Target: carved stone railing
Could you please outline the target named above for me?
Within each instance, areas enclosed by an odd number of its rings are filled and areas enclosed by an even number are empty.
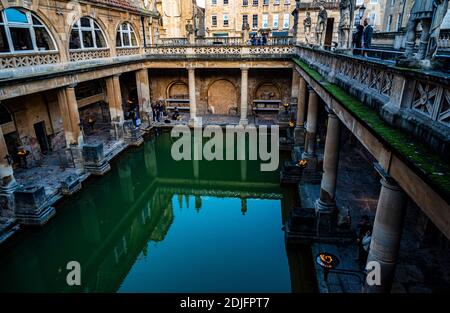
[[[242,37],[205,37],[203,38],[196,38],[195,43],[195,45],[201,46],[216,45],[234,45],[232,46],[238,45],[238,46],[243,44],[243,42]]]
[[[292,45],[278,46],[232,46],[221,45],[217,46],[195,46],[151,47],[145,48],[145,53],[149,56],[175,56],[195,58],[196,57],[204,57],[208,56],[215,57],[219,56],[225,58],[229,57],[250,56],[254,57],[263,56],[271,56],[275,58],[284,57],[289,57],[293,56],[296,50],[296,47]]]
[[[117,56],[136,55],[140,53],[140,48],[138,47],[130,47],[128,48],[117,48],[116,51]]]
[[[161,38],[157,40],[157,45],[160,46],[183,46],[188,45],[188,41],[187,38]]]
[[[399,68],[389,63],[370,60],[366,58],[336,53],[304,46],[298,46],[297,54],[300,61],[316,71],[327,81],[336,85],[350,95],[377,112],[387,122],[407,131],[429,143],[438,151],[448,151],[450,147],[449,141],[450,125],[450,77],[443,72],[425,71],[418,71]]]
[[[93,49],[83,50],[69,51],[69,60],[72,62],[88,60],[95,59],[106,58],[110,57],[110,52],[109,48],[105,48],[107,49]]]
[[[395,32],[378,32],[374,33],[372,41],[373,46],[383,47],[397,49],[397,50],[405,48],[406,38],[405,40],[406,32],[404,31],[397,31]],[[446,52],[450,51],[450,30],[441,30],[439,35],[438,46],[438,52]],[[420,39],[421,32],[416,32],[416,42],[418,43]]]
[[[0,55],[0,69],[16,68],[42,65],[59,63],[60,59],[59,52],[34,52],[32,53],[25,53],[10,55],[11,54]]]

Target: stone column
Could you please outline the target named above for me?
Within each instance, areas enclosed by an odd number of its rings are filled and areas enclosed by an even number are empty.
[[[144,114],[143,115],[147,117],[151,116],[150,97],[150,89],[148,73],[148,69],[145,68],[140,70],[136,71],[136,82],[140,115]]]
[[[81,131],[81,123],[79,113],[78,106],[75,93],[75,85],[71,85],[66,88],[65,94],[66,92],[67,107],[71,125],[72,136],[72,140],[73,140],[72,144],[77,145],[81,145],[83,142],[83,135]]]
[[[323,174],[321,183],[320,196],[315,205],[317,211],[326,212],[333,212],[336,207],[335,198],[337,174],[339,158],[340,127],[340,122],[337,116],[331,111],[328,116],[328,124],[325,144],[323,166]]]
[[[305,136],[304,121],[305,117],[306,103],[306,96],[307,86],[306,81],[303,77],[299,77],[299,83],[297,99],[297,109],[296,126],[294,132],[294,139],[296,144],[304,144]]]
[[[2,128],[0,125],[0,194],[5,194],[12,193],[18,184],[15,180],[13,173],[13,168],[8,160],[8,156],[11,157],[12,162],[12,156],[9,156],[9,154],[6,143],[3,135]],[[2,212],[0,212],[0,216],[2,216]]]
[[[110,112],[111,118],[112,121],[121,123],[124,119],[122,104],[122,100],[119,75],[114,75],[114,76],[106,78],[107,94]]]
[[[247,113],[248,109],[248,73],[249,69],[246,67],[241,67],[241,110],[240,108],[241,113],[240,122],[238,122],[242,125],[247,125],[248,123]]]
[[[394,276],[396,264],[399,252],[401,236],[403,228],[404,219],[406,211],[406,196],[402,190],[392,178],[385,174],[381,181],[382,187],[380,193],[373,230],[372,238],[369,251],[368,262],[375,261],[380,265],[380,281],[381,285],[376,285],[370,286],[366,284],[364,288],[364,292],[375,293],[387,293],[391,291],[392,284]]]
[[[305,159],[315,159],[316,155],[316,134],[317,130],[318,108],[318,100],[319,102],[318,96],[312,88],[309,88],[309,99],[307,117],[306,131],[305,146],[305,150],[302,157]]]
[[[295,68],[293,70],[292,81],[291,94],[291,98],[296,98],[298,97],[299,89],[299,81],[300,77],[299,74]]]
[[[192,125],[195,123],[196,119],[196,96],[195,75],[195,68],[189,66],[188,71],[189,91],[190,112],[190,119],[189,124]]]
[[[67,99],[66,88],[60,88],[57,93],[58,103],[61,115],[66,142],[66,146],[69,147],[76,144],[76,138],[74,138],[72,131],[73,128],[69,113],[68,105],[67,103]]]

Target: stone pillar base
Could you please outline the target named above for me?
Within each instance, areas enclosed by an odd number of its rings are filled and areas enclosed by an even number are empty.
[[[135,127],[131,121],[126,121],[124,124],[124,139],[127,144],[131,146],[140,146],[144,141],[139,127]]]
[[[15,217],[20,224],[27,225],[37,225],[41,226],[48,222],[48,220],[54,216],[56,212],[54,208],[49,205],[45,194],[45,190],[43,186],[38,187],[34,186],[30,187],[24,187],[19,189],[14,192],[15,207]]]
[[[123,139],[124,136],[123,131],[123,122],[112,122],[112,128],[110,131],[111,137],[115,138],[115,140],[119,140]]]
[[[189,121],[188,122],[188,126],[191,127],[202,127],[202,123],[201,118],[194,116],[195,117],[190,117]]]
[[[11,178],[10,182],[2,186],[0,186],[0,200],[2,204],[2,208],[0,210],[0,217],[14,217],[14,209],[15,205],[14,196],[14,191],[15,191],[20,187],[19,185],[13,177],[14,176],[10,176]]]
[[[336,203],[327,203],[323,202],[319,199],[318,198],[315,202],[315,208],[316,212],[327,213],[333,213],[336,211],[337,207],[336,208]]]
[[[297,145],[304,145],[305,141],[305,128],[300,126],[296,126],[294,130],[294,144]]]
[[[85,170],[95,175],[103,175],[111,169],[110,165],[105,158],[103,149],[103,145],[101,142],[100,144],[84,145],[83,150],[84,166]]]
[[[317,155],[308,153],[309,152],[303,152],[302,155],[302,159],[306,160],[307,162],[305,169],[316,169],[318,164],[318,160]]]
[[[315,205],[317,228],[317,232],[332,232],[335,228],[337,224],[337,210],[335,204],[326,204],[320,201],[321,200],[316,200]]]
[[[249,124],[248,120],[246,117],[245,119],[241,118],[239,122],[239,125],[245,126]]]
[[[77,175],[69,175],[65,180],[61,182],[61,191],[63,195],[72,195],[80,190],[82,186]]]
[[[101,176],[108,172],[111,168],[109,163],[105,161],[103,163],[97,164],[85,164],[85,167],[86,171],[92,174],[97,176]]]

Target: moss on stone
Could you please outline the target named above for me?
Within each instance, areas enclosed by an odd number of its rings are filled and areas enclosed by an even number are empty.
[[[444,192],[447,198],[450,196],[450,164],[448,160],[445,160],[432,151],[428,147],[414,139],[411,135],[407,134],[399,129],[395,128],[382,120],[378,113],[368,107],[339,87],[333,84],[324,81],[323,77],[316,71],[303,62],[298,59],[294,58],[294,62],[331,94],[342,105],[356,117],[366,124],[372,131],[380,136],[390,147],[394,151],[398,153],[405,159],[411,163],[427,177],[431,180],[432,183]]]

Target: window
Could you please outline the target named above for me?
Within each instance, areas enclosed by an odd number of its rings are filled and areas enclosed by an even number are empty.
[[[211,2],[212,6],[218,5],[217,4],[217,0],[211,0]]]
[[[263,4],[264,6],[268,6],[269,4],[269,0],[263,0]]]
[[[400,30],[402,26],[402,20],[403,16],[402,13],[399,13],[397,19],[396,31],[400,31]]]
[[[137,43],[136,36],[134,31],[129,23],[122,23],[119,27],[116,36],[116,47],[136,47]]]
[[[258,15],[253,15],[252,18],[252,28],[258,28]]]
[[[216,27],[217,25],[217,16],[213,15],[212,17],[211,15],[211,22],[212,26]]]
[[[283,27],[284,29],[288,29],[289,27],[289,23],[290,15],[289,13],[285,13],[283,19]]]
[[[285,2],[285,5],[290,5],[290,0],[285,0],[284,4]]]
[[[272,28],[274,29],[278,29],[279,25],[279,14],[273,14],[273,23]]]
[[[0,53],[40,51],[56,51],[56,46],[48,30],[40,20],[33,13],[13,8],[9,8],[0,12]]]
[[[269,28],[269,15],[267,14],[263,14],[262,17],[262,28],[264,29]]]
[[[229,26],[228,15],[224,15],[223,18],[223,25],[224,27],[228,27]]]
[[[394,6],[395,4],[395,0],[391,0],[390,3],[391,6]]]
[[[246,14],[245,13],[242,17],[242,25],[243,25],[247,23],[248,23],[248,15]]]
[[[241,5],[245,6],[248,6],[248,0],[243,0],[243,4]]]
[[[229,1],[227,0],[223,0],[223,4],[226,5],[228,5]]]
[[[371,12],[369,15],[369,21],[372,26],[375,24],[376,16],[376,12]]]
[[[389,15],[388,22],[386,27],[386,31],[389,32],[390,32],[392,23],[393,17],[392,15]]]
[[[258,6],[259,3],[258,0],[253,0],[253,6]]]
[[[280,0],[274,0],[274,5],[279,5],[280,4]]]
[[[82,17],[73,25],[70,37],[69,45],[69,49],[96,49],[103,48],[107,47],[106,41],[103,32],[98,25],[92,18],[88,17]]]

